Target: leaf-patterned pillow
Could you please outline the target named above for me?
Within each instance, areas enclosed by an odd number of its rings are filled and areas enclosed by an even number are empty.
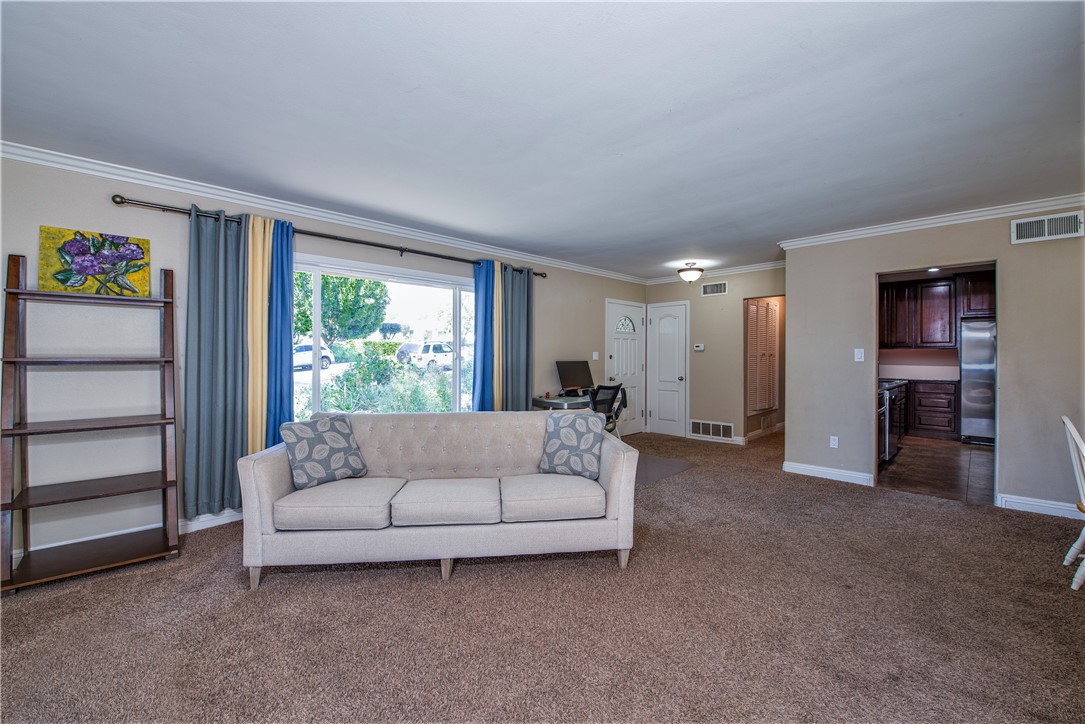
[[[294,487],[300,490],[328,482],[350,477],[361,477],[367,474],[367,467],[353,434],[349,420],[346,415],[336,415],[303,422],[289,422],[280,424],[280,433],[285,444],[292,471]]]
[[[557,412],[549,414],[547,420],[543,454],[539,466],[539,472],[582,476],[592,480],[598,480],[600,469],[601,445],[604,432],[605,416],[599,413],[578,413]]]

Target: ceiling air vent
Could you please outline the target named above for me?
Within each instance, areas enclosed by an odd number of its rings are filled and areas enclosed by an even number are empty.
[[[722,282],[710,283],[702,284],[702,296],[707,296],[727,294],[727,281]]]
[[[1016,220],[1011,222],[1011,243],[1016,244],[1083,236],[1083,212],[1079,211],[1065,214]]]

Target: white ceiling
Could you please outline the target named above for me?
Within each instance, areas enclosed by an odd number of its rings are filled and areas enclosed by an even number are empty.
[[[781,260],[780,240],[1083,192],[1083,3],[672,4],[42,3],[2,2],[2,140],[428,231],[647,279],[660,277],[689,259],[717,269]]]

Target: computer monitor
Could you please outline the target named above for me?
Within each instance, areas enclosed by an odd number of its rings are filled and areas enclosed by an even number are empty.
[[[579,394],[581,389],[595,387],[588,361],[557,361],[556,364],[562,391],[567,394]]]

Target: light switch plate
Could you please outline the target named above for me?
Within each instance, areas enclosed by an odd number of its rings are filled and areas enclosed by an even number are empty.
[[[599,354],[598,352],[594,352],[593,351],[592,356],[593,361],[597,361],[599,358]]]

